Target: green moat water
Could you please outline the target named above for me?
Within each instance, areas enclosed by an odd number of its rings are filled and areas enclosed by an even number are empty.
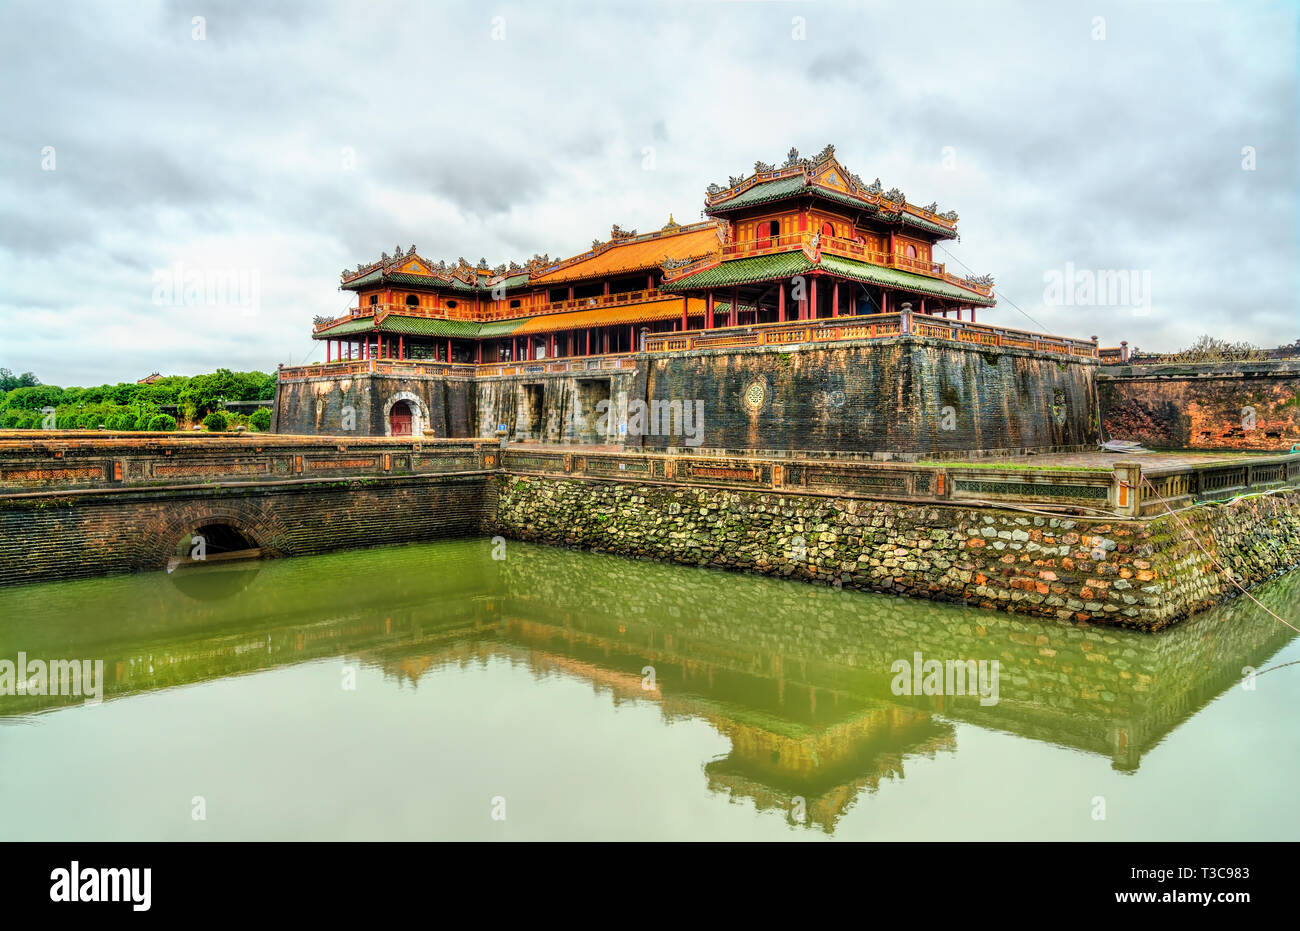
[[[1242,598],[1157,635],[1053,624],[972,609],[513,543],[497,561],[489,540],[467,540],[245,565],[0,589],[0,658],[103,660],[104,701],[91,706],[72,696],[0,695],[0,839],[507,839],[578,838],[878,839],[1294,839],[1300,832],[1294,774],[1300,770],[1300,664],[1297,635]],[[998,661],[998,701],[982,704],[977,695],[898,695],[894,663],[922,659]],[[1293,619],[1300,597],[1300,571],[1256,592],[1275,612]],[[1263,670],[1250,690],[1241,685],[1243,666]]]

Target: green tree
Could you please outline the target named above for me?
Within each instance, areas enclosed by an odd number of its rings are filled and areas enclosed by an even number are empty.
[[[27,372],[16,376],[7,368],[0,368],[0,393],[8,392],[17,388],[39,386],[40,382],[33,373]]]
[[[259,432],[265,432],[270,429],[272,417],[270,411],[265,408],[259,408],[250,415],[249,420],[251,426]]]
[[[203,421],[203,425],[211,432],[224,432],[228,426],[228,419],[224,413],[220,411],[214,411],[206,416]]]

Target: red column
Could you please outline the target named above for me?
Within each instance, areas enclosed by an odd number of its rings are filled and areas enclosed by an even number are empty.
[[[818,311],[817,302],[817,289],[818,279],[815,275],[811,281],[809,301],[809,310],[807,316],[808,320],[816,319]]]
[[[404,359],[404,339],[403,335],[399,334],[398,360]]]
[[[709,291],[706,297],[705,329],[713,329],[713,324],[714,295],[712,291]]]
[[[481,364],[482,362],[482,342],[481,340],[476,343],[476,363]]]
[[[925,303],[925,299],[923,296],[920,301],[920,314],[926,314]]]
[[[786,322],[785,292],[784,287],[784,281],[778,282],[778,318],[779,322]]]
[[[450,363],[452,360],[452,342],[450,338],[448,338],[447,343],[447,361]]]
[[[881,309],[882,313],[888,313],[888,298],[887,291],[882,287],[881,304]]]
[[[975,306],[970,306],[970,315],[969,319],[971,323],[976,323],[976,310]]]
[[[633,352],[636,350],[635,331],[635,325],[629,325],[629,352]]]
[[[683,297],[682,316],[682,330],[684,331],[689,328],[688,321],[688,312],[689,298]]]
[[[647,282],[646,287],[647,291],[653,290],[653,273],[647,275]]]
[[[332,342],[326,339],[326,362],[329,363],[330,361],[330,354],[331,348],[330,343]]]
[[[591,328],[587,327],[585,333],[586,331],[586,350],[585,354],[589,356],[591,355]]]
[[[833,283],[832,306],[832,317],[839,317],[839,294],[840,286],[838,282]]]
[[[739,295],[738,286],[732,289],[730,314],[728,316],[730,326],[737,326],[739,323]]]

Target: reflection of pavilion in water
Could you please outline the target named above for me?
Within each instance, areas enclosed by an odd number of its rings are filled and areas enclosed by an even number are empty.
[[[1242,599],[1158,635],[1028,621],[949,606],[518,545],[528,556],[495,564],[467,551],[435,589],[414,580],[429,569],[427,551],[402,549],[349,554],[330,575],[306,560],[271,564],[225,601],[198,601],[163,585],[147,612],[116,611],[105,597],[105,616],[138,618],[99,632],[91,654],[105,657],[108,698],[336,656],[355,656],[403,682],[415,683],[440,669],[504,658],[542,675],[557,674],[589,681],[617,702],[654,701],[668,720],[685,716],[707,721],[732,744],[729,754],[704,766],[710,788],[789,813],[796,796],[806,800],[807,821],[829,830],[862,792],[903,774],[906,759],[956,751],[954,722],[963,722],[1106,756],[1118,770],[1137,770],[1143,756],[1197,711],[1239,680],[1243,666],[1262,667],[1294,635]],[[999,702],[981,707],[976,697],[893,696],[891,662],[918,652],[938,659],[997,659],[1002,667]],[[31,616],[26,630],[5,628],[1,640],[25,644],[29,656],[85,656],[86,638],[60,629],[57,621],[75,612],[34,585],[27,603],[5,603],[22,595],[0,592],[0,617]],[[77,703],[74,698],[25,696],[0,702],[0,718]],[[1289,604],[1300,594],[1300,574],[1291,574],[1260,593],[1267,603]],[[397,581],[379,594],[366,587],[369,554]],[[654,667],[653,687],[646,689],[646,666]],[[184,602],[184,626],[175,621]]]

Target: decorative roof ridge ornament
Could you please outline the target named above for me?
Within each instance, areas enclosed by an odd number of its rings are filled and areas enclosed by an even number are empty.
[[[989,274],[975,276],[968,276],[963,280],[982,288],[992,289],[994,285],[994,277]]]
[[[637,232],[635,229],[628,231],[623,230],[618,224],[613,224],[611,230],[611,241],[624,241],[637,237]]]
[[[681,230],[682,226],[676,222],[673,215],[670,211],[670,215],[668,221],[662,229],[664,232]]]

